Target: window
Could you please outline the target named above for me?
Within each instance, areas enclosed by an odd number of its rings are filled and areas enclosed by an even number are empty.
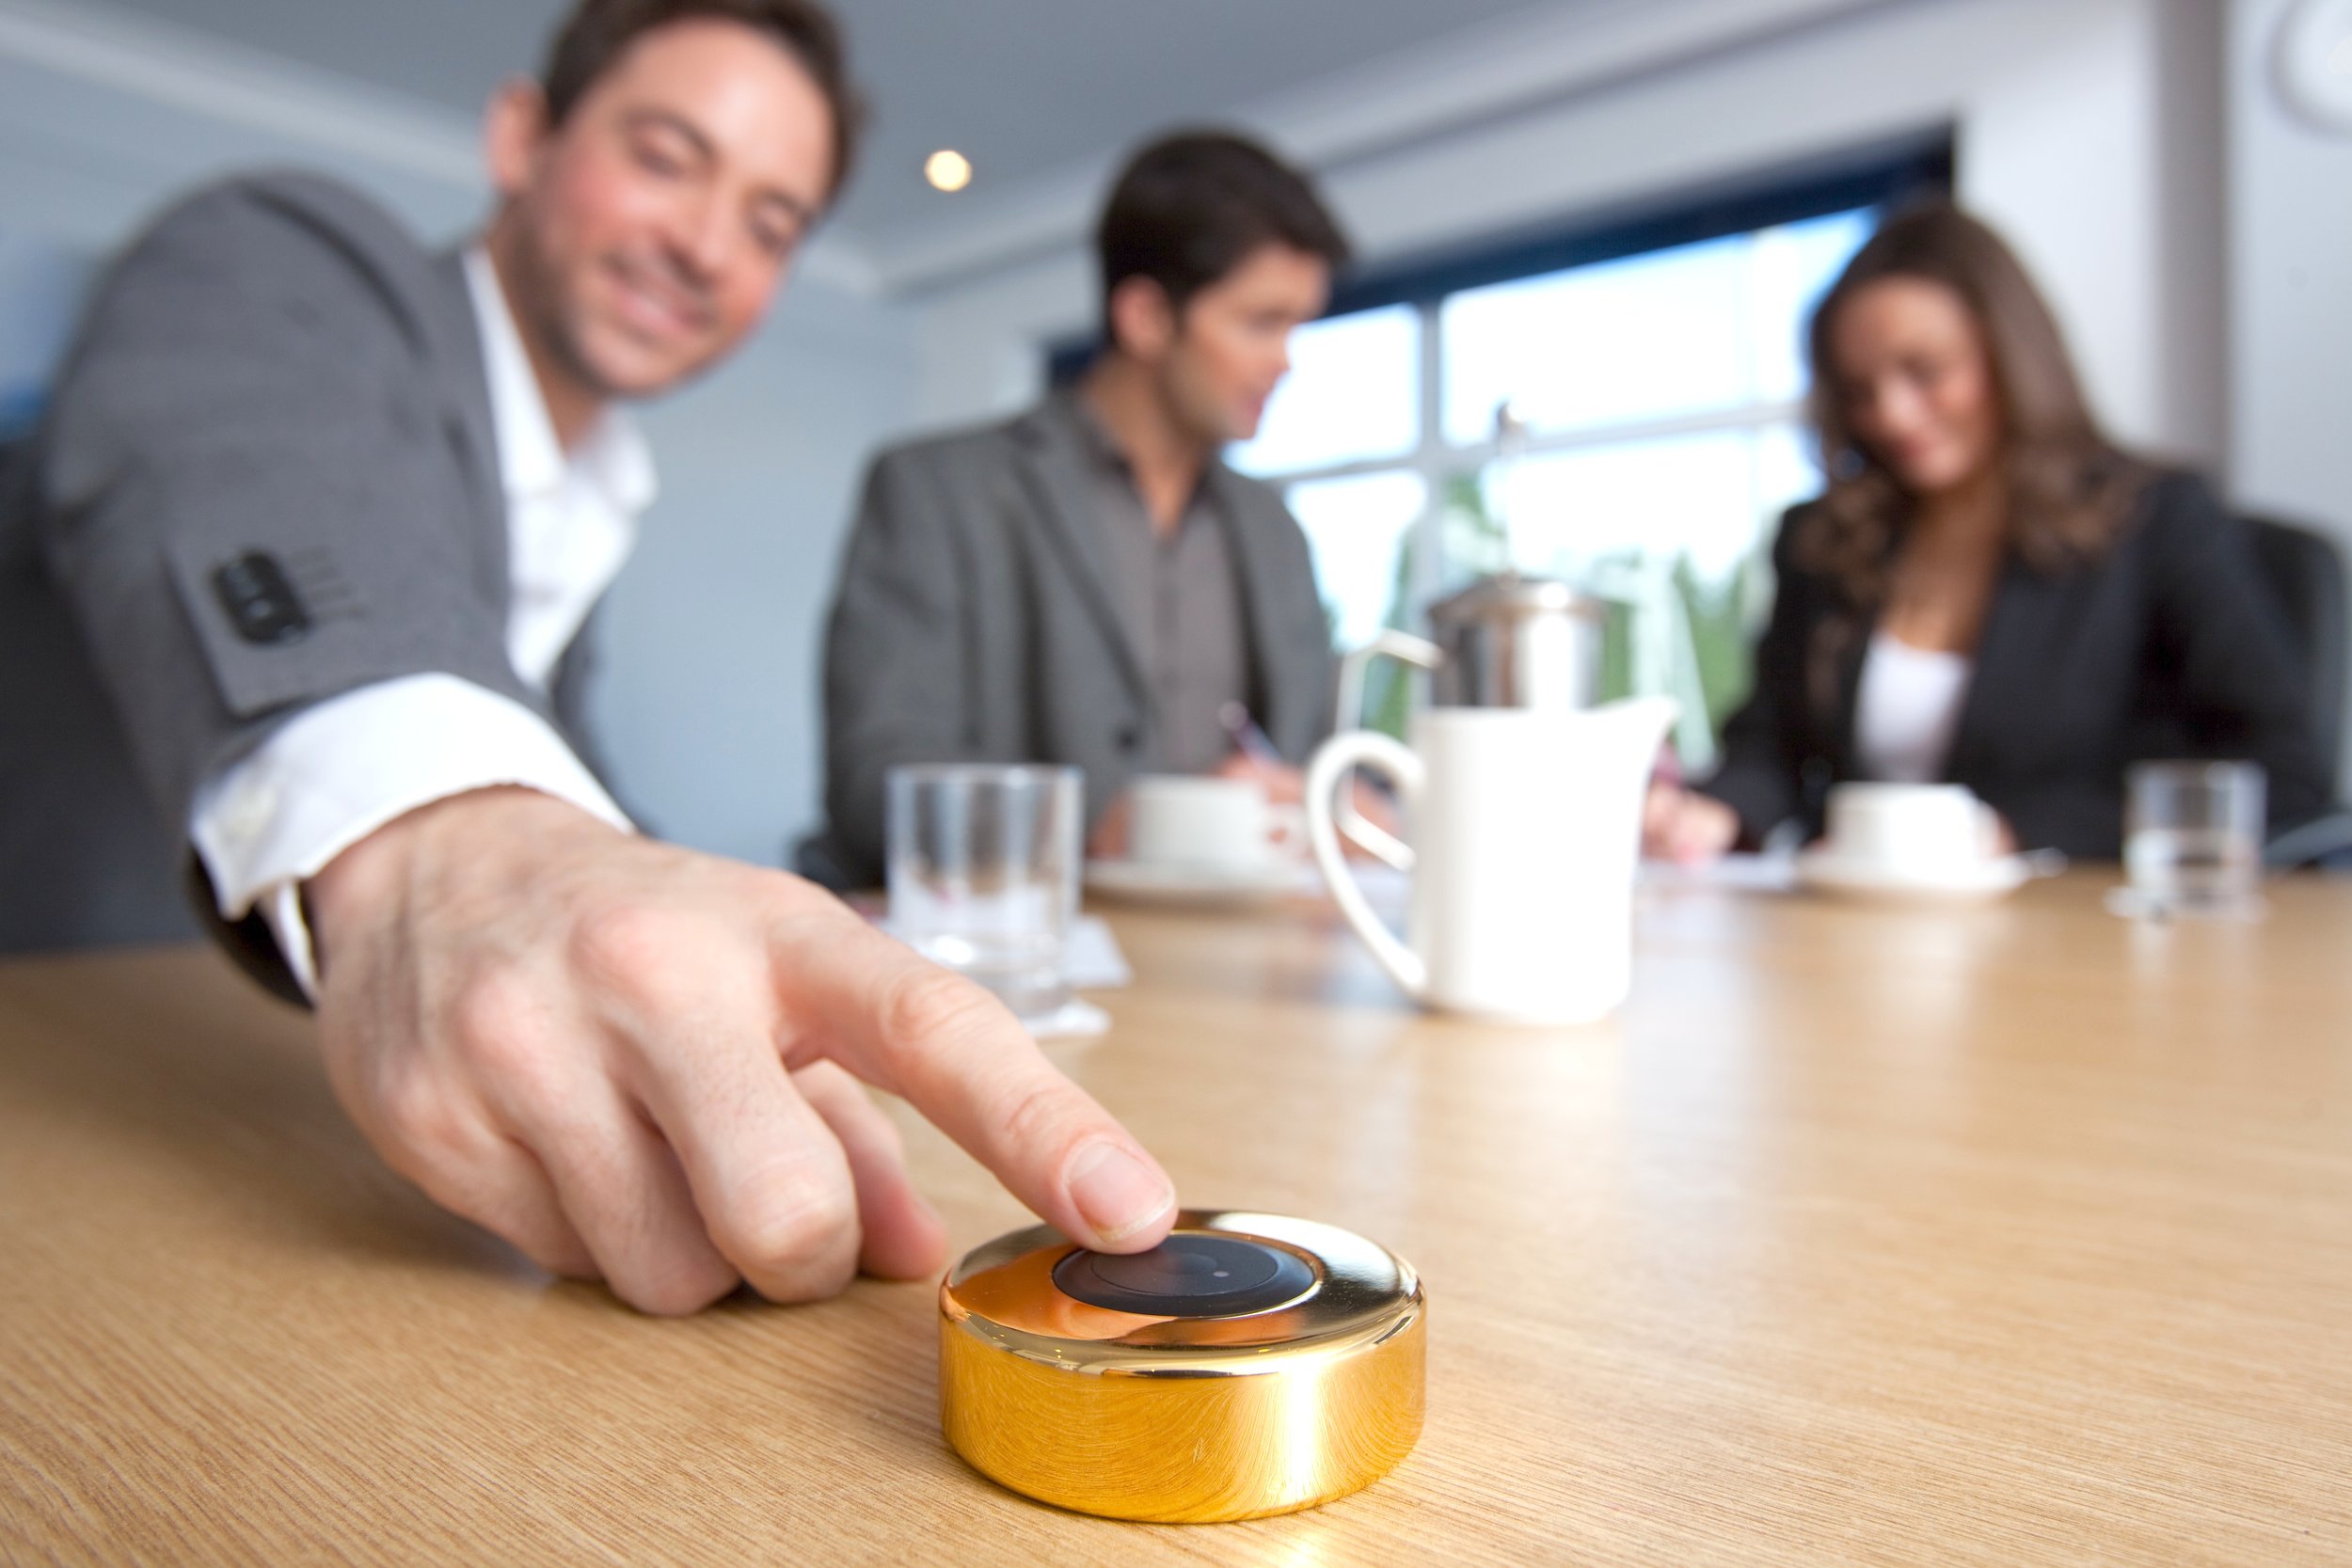
[[[1387,625],[1391,605],[1411,584],[1399,581],[1399,572],[1413,529],[1428,510],[1430,491],[1424,476],[1411,469],[1390,469],[1295,483],[1288,487],[1286,500],[1308,538],[1337,648],[1355,647],[1370,641]]]
[[[1229,453],[1229,459],[1255,473],[1292,473],[1410,456],[1417,443],[1420,324],[1412,307],[1400,305],[1324,318],[1292,335],[1290,366],[1255,439]]]
[[[1819,487],[1804,420],[1802,333],[1812,305],[1873,228],[1875,208],[1865,206],[1328,317],[1295,336],[1293,369],[1255,437],[1227,454],[1236,467],[1281,485],[1310,541],[1338,646],[1359,644],[1385,626],[1413,627],[1421,606],[1469,578],[1503,567],[1570,578],[1611,596],[1628,625],[1613,627],[1615,684],[1674,689],[1693,711],[1677,736],[1693,765],[1706,765],[1715,724],[1746,689],[1748,641],[1765,597],[1759,562],[1779,512]],[[1645,614],[1669,616],[1685,649],[1671,667],[1637,668],[1631,622]]]
[[[1716,725],[1746,692],[1751,641],[1768,606],[1767,543],[1779,514],[1820,485],[1803,407],[1807,377],[1801,338],[1813,305],[1892,203],[1950,187],[1949,141],[1940,140],[1862,169],[1613,229],[1562,234],[1344,288],[1331,314],[1293,338],[1293,367],[1255,438],[1228,452],[1234,467],[1281,485],[1311,543],[1337,646],[1358,645],[1385,626],[1416,630],[1422,606],[1473,576],[1505,567],[1578,580],[1613,602],[1604,685],[1674,690],[1687,710],[1677,738],[1693,767],[1709,762]]]

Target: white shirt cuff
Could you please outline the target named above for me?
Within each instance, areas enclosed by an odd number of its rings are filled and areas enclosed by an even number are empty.
[[[301,884],[350,846],[390,820],[435,800],[493,785],[521,785],[559,798],[626,832],[634,827],[549,723],[523,705],[453,675],[429,673],[393,679],[346,692],[309,708],[274,732],[261,747],[203,783],[191,808],[189,837],[210,874],[223,918],[236,921],[257,908],[273,929],[286,961],[307,995],[317,995],[316,964],[300,895]]]

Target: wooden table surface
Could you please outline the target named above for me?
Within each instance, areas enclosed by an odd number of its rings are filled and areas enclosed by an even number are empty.
[[[1307,1514],[1202,1528],[1120,1525],[1034,1506],[966,1470],[938,1433],[932,1288],[862,1282],[837,1302],[788,1310],[740,1299],[688,1322],[638,1318],[596,1288],[550,1282],[387,1175],[340,1115],[311,1057],[305,1020],[253,994],[207,952],[175,951],[0,963],[0,1560],[1073,1563],[2352,1562],[2352,884],[2284,884],[2265,925],[2141,927],[2106,915],[2088,872],[1981,909],[1895,911],[1718,890],[1645,890],[1634,1000],[1609,1024],[1549,1033],[1480,1027],[1411,1013],[1326,912],[1118,914],[1140,983],[1102,997],[1117,1022],[1108,1037],[1051,1050],[1160,1152],[1188,1202],[1286,1211],[1360,1229],[1417,1262],[1432,1302],[1428,1426],[1416,1454],[1372,1489]],[[961,1249],[1024,1221],[1021,1211],[944,1140],[916,1127],[912,1152]]]

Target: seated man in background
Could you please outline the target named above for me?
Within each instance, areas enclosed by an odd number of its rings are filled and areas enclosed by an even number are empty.
[[[1276,492],[1226,467],[1219,449],[1253,435],[1288,362],[1288,334],[1321,312],[1346,243],[1304,178],[1237,135],[1186,133],[1144,148],[1120,174],[1098,225],[1104,348],[1081,383],[1007,423],[915,442],[882,453],[872,465],[833,609],[826,652],[827,834],[803,850],[811,873],[850,886],[879,882],[883,863],[884,771],[894,764],[967,761],[1066,763],[1085,771],[1091,853],[1121,853],[1120,797],[1138,773],[1222,771],[1259,778],[1276,797],[1297,797],[1296,767],[1332,725],[1330,639],[1304,538]],[[1250,713],[1282,761],[1238,755],[1226,714]]]
[[[391,1166],[556,1273],[597,1277],[646,1311],[691,1311],[746,1281],[779,1301],[834,1292],[856,1270],[922,1276],[943,1261],[943,1227],[907,1181],[894,1131],[851,1076],[906,1096],[1065,1232],[1116,1251],[1151,1245],[1172,1220],[1171,1185],[1129,1134],[1049,1065],[993,998],[910,954],[803,880],[640,838],[575,749],[576,631],[620,565],[654,486],[647,453],[615,404],[665,391],[721,360],[755,325],[847,169],[855,116],[834,23],[811,0],[582,0],[557,36],[544,80],[501,88],[486,125],[496,211],[474,245],[436,257],[350,190],[297,175],[227,182],[167,214],[103,281],[57,391],[36,461],[41,544],[150,785],[186,837],[224,938],[284,992],[315,997],[326,1068],[343,1104]]]

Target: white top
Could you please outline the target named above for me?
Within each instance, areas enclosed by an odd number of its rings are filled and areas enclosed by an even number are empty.
[[[520,784],[563,799],[624,830],[632,825],[549,723],[525,705],[452,675],[424,673],[365,686],[311,705],[277,730],[257,750],[203,782],[191,807],[189,837],[211,875],[224,918],[262,909],[297,981],[315,995],[315,963],[299,896],[300,883],[376,828],[430,801],[494,784]],[[511,594],[505,641],[515,669],[527,684],[545,691],[560,657],[633,547],[638,516],[655,497],[656,482],[649,451],[633,424],[609,412],[567,457],[560,444],[492,265],[477,245],[463,260],[483,350],[507,515]]]
[[[1941,780],[1973,671],[1973,660],[1959,654],[1918,649],[1883,631],[1873,634],[1862,670],[1854,723],[1855,754],[1864,778],[1891,783],[1933,783]]]

